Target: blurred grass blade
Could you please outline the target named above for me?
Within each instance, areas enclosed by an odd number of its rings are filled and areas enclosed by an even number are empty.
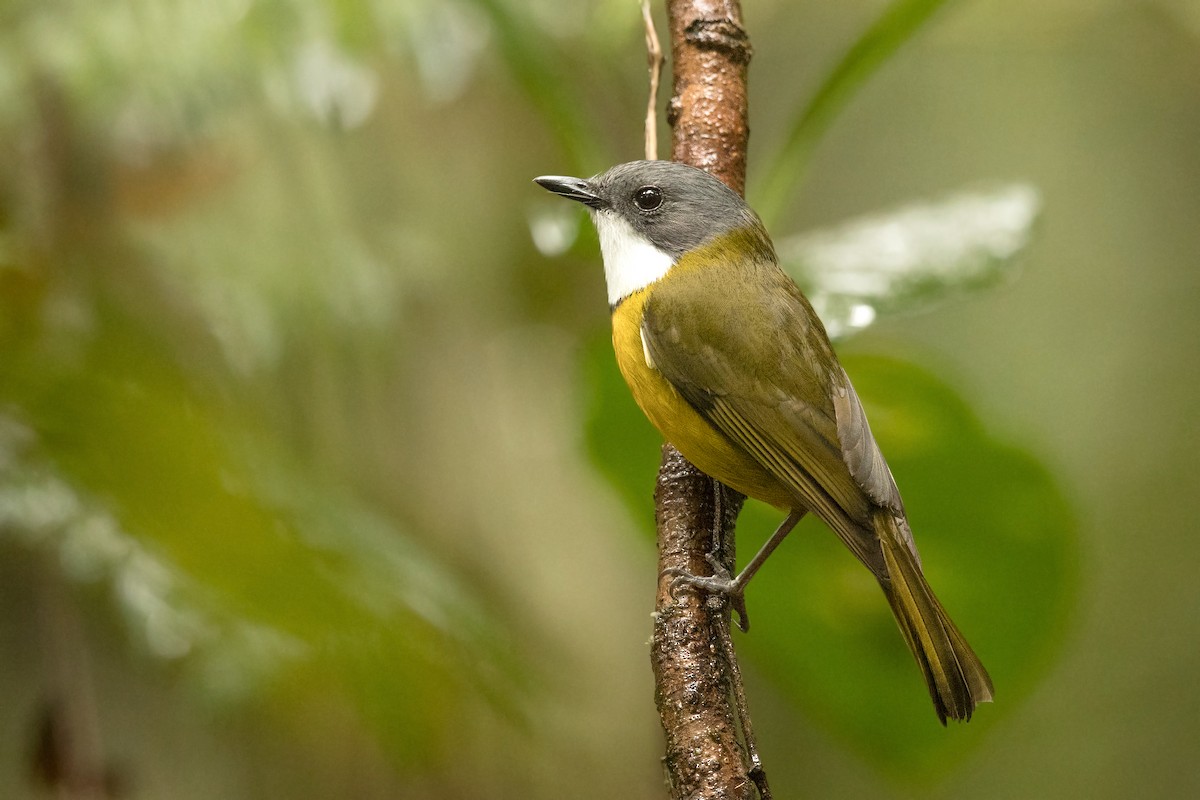
[[[550,129],[570,162],[565,166],[576,173],[590,174],[607,162],[594,131],[594,127],[582,112],[587,94],[566,79],[567,60],[557,56],[550,47],[551,39],[545,34],[538,31],[505,0],[473,0],[486,14],[492,23],[500,51],[518,83],[532,102],[551,124]]]
[[[837,114],[848,102],[858,88],[902,45],[911,38],[940,8],[954,0],[896,0],[884,13],[855,43],[825,80],[811,100],[797,115],[789,126],[789,133],[780,153],[769,161],[762,190],[753,196],[753,205],[769,228],[778,218],[804,173],[813,148]]]
[[[1013,273],[1030,240],[1041,206],[1037,190],[1027,184],[1014,184],[987,191],[959,192],[937,202],[910,205],[892,212],[848,222],[835,228],[794,236],[780,241],[778,250],[782,266],[805,290],[832,338],[844,337],[871,324],[879,315],[923,308],[961,292],[991,286]]]

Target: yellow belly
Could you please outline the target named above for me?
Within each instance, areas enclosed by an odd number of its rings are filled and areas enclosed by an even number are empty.
[[[784,509],[789,509],[798,505],[791,493],[751,456],[708,423],[647,360],[640,332],[643,306],[648,292],[642,290],[624,299],[613,314],[613,342],[619,368],[640,408],[655,427],[693,464],[705,473],[746,495]]]

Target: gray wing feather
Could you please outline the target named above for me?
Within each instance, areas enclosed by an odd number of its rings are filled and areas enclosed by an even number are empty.
[[[837,435],[841,446],[843,458],[851,474],[857,483],[874,503],[898,512],[903,513],[903,507],[899,493],[889,468],[873,437],[862,405],[844,370],[838,365],[832,383],[832,396],[837,428]]]
[[[834,376],[832,391],[838,438],[842,448],[843,458],[854,480],[874,503],[893,512],[900,537],[920,565],[920,560],[899,492],[891,472],[874,438],[861,402],[846,373],[839,365]]]

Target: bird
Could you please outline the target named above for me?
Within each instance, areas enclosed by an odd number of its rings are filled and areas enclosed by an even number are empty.
[[[743,494],[784,510],[788,515],[758,553],[735,577],[682,575],[676,581],[731,597],[745,629],[744,592],[748,582],[806,512],[818,516],[877,580],[925,680],[939,721],[969,720],[978,704],[993,701],[992,678],[927,583],[899,490],[869,426],[865,410],[814,309],[796,284],[780,267],[774,246],[761,220],[738,194],[702,169],[670,161],[632,161],[585,179],[550,175],[533,179],[544,189],[585,206],[597,230],[604,268],[617,364],[639,407],[660,433],[702,472]]]

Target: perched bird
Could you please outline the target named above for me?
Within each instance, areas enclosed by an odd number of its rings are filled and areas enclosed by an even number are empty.
[[[993,690],[987,671],[936,598],[925,579],[897,486],[872,434],[858,396],[833,351],[823,325],[795,283],[780,269],[774,247],[759,218],[736,193],[702,170],[672,162],[640,161],[618,165],[590,179],[545,175],[534,180],[546,190],[586,205],[598,231],[613,322],[613,340],[619,368],[643,412],[669,442],[700,470],[740,492],[790,512],[756,557],[736,576],[684,576],[685,583],[740,599],[748,581],[806,511],[817,515],[876,577],[927,683],[939,719],[968,720],[978,703],[991,701]]]

